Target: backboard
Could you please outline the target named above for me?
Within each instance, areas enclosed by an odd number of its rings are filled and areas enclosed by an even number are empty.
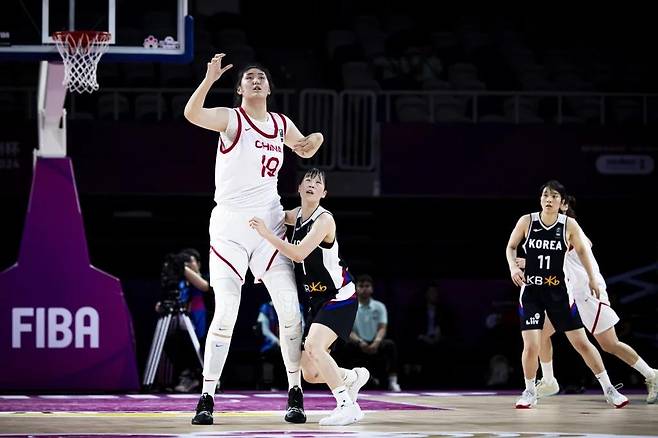
[[[193,54],[193,18],[188,15],[187,0],[12,0],[4,4],[0,20],[0,60],[58,60],[59,56],[52,38],[52,32],[64,30],[89,30],[110,32],[111,36],[109,51],[102,57],[102,62],[173,62],[182,63],[191,62]]]

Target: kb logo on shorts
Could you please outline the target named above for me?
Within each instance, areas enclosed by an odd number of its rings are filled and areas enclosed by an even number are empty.
[[[529,285],[535,285],[542,286],[540,285],[552,286],[556,286],[560,285],[560,280],[556,276],[552,275],[547,277],[537,276],[527,276],[525,283]]]
[[[319,282],[311,282],[309,286],[309,284],[305,284],[304,287],[307,293],[312,293],[323,292],[327,290],[326,286],[322,285],[322,283],[318,281]]]

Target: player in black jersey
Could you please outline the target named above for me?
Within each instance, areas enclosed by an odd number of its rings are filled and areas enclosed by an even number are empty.
[[[556,330],[564,332],[570,342],[596,376],[603,389],[607,401],[618,408],[627,405],[628,399],[617,391],[611,383],[603,364],[600,354],[587,338],[573,298],[569,296],[565,283],[564,266],[565,255],[570,245],[575,249],[587,273],[589,288],[595,296],[600,296],[600,290],[586,244],[582,238],[582,232],[576,220],[560,213],[560,208],[567,198],[564,186],[553,179],[542,186],[540,202],[543,211],[525,215],[520,218],[511,234],[506,250],[506,256],[512,280],[520,288],[519,309],[524,347],[522,357],[526,388],[516,404],[516,408],[530,408],[537,403],[535,383],[538,366],[537,358],[539,351],[541,331],[547,314]],[[516,264],[517,248],[522,241],[526,253],[525,272]]]
[[[593,253],[590,254],[592,264],[597,276],[597,281],[601,286],[601,295],[597,298],[584,288],[587,282],[587,276],[578,257],[570,250],[566,254],[565,272],[568,290],[575,300],[582,320],[585,327],[594,337],[599,345],[604,351],[616,356],[643,375],[648,392],[646,400],[649,405],[658,402],[658,369],[654,369],[629,345],[618,339],[615,326],[619,322],[620,318],[610,305],[605,281],[600,271]],[[555,330],[549,318],[546,318],[541,336],[539,357],[542,370],[542,378],[537,384],[537,397],[541,398],[559,393],[559,384],[553,374],[553,350],[551,337]],[[575,199],[572,195],[561,205],[561,212],[571,217],[576,217],[574,209]],[[517,264],[523,269],[525,265],[525,259],[517,259]],[[585,241],[591,246],[591,241],[584,235]]]
[[[286,212],[286,223],[294,226],[290,244],[272,232],[260,218],[251,218],[250,225],[279,251],[294,262],[298,288],[307,293],[307,323],[301,363],[303,378],[310,383],[326,383],[336,398],[337,407],[330,416],[320,420],[320,425],[344,425],[356,422],[363,418],[363,414],[357,402],[358,390],[368,381],[370,374],[366,368],[340,369],[328,351],[339,336],[347,342],[358,308],[354,283],[339,256],[335,222],[332,214],[320,206],[320,200],[326,196],[324,172],[314,168],[305,174],[299,186],[301,206]]]

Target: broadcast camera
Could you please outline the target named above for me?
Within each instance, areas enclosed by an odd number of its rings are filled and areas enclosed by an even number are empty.
[[[166,255],[162,266],[160,279],[163,297],[161,305],[161,310],[170,312],[185,307],[185,304],[181,298],[181,289],[180,284],[184,279],[185,262],[190,258],[188,254],[182,252],[180,253],[170,253]]]

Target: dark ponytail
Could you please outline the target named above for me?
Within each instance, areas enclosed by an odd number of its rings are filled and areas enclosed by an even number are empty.
[[[565,201],[568,206],[567,210],[565,213],[566,215],[575,219],[576,217],[575,207],[576,203],[576,199],[575,197],[571,195],[567,195],[565,199]]]

